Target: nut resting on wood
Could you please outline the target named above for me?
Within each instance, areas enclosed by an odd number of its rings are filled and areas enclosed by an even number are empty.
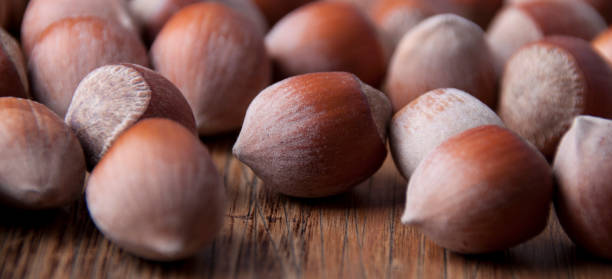
[[[75,201],[81,196],[85,174],[85,162],[83,152],[77,139],[67,125],[54,113],[44,106],[31,100],[3,96],[0,100],[0,143],[0,201],[18,207],[30,209],[39,209],[63,206]]]
[[[391,106],[384,94],[362,82],[354,75],[342,72],[326,72],[300,75],[283,80],[267,88],[258,95],[249,107],[241,132],[233,148],[233,152],[238,159],[247,165],[263,180],[267,187],[284,194],[299,197],[320,197],[333,195],[346,191],[374,174],[382,164],[386,156],[386,133],[388,122],[391,116]]]
[[[66,123],[72,128],[82,144],[90,168],[96,164],[120,134],[141,119],[153,117],[161,117],[171,119],[183,125],[195,134],[195,122],[193,114],[186,100],[179,90],[169,81],[157,73],[144,67],[133,64],[120,64],[103,66],[93,71],[82,80],[76,90],[65,119]]]
[[[552,172],[545,158],[531,145],[507,129],[496,126],[481,126],[466,131],[448,139],[427,155],[420,163],[409,181],[405,211],[402,217],[402,223],[416,227],[438,245],[456,252],[465,253],[484,253],[506,249],[523,242],[538,234],[546,227],[553,190]]]
[[[222,226],[226,200],[223,180],[216,169],[206,148],[193,133],[180,124],[166,119],[150,118],[138,122],[119,137],[90,175],[86,189],[87,206],[94,223],[110,240],[129,252],[147,259],[167,261],[181,259],[194,255],[213,239]]]

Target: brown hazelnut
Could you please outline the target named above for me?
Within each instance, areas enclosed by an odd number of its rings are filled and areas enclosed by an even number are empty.
[[[519,51],[508,61],[501,85],[501,94],[499,108],[499,115],[509,129],[513,130],[532,143],[547,157],[552,158],[560,139],[569,127],[575,116],[585,114],[607,117],[612,117],[612,71],[603,59],[593,49],[588,42],[578,38],[558,36],[546,38],[523,48]]]
[[[525,241],[538,234],[546,227],[553,190],[552,172],[545,158],[531,145],[513,133],[498,126],[482,126],[465,131],[447,140],[427,155],[418,166],[410,180],[407,191],[406,208],[402,219],[403,223],[416,227],[437,244],[452,251],[463,253],[482,253],[503,250]]]
[[[252,0],[255,4],[260,10],[263,14],[267,20],[268,24],[273,25],[284,16],[293,10],[305,4],[314,1],[312,0]]]
[[[433,90],[417,98],[396,113],[390,123],[390,148],[395,163],[399,171],[405,178],[409,178],[421,160],[432,150],[447,139],[466,130],[483,125],[493,125],[504,126],[500,118],[490,108],[468,93],[455,89],[448,88]]]
[[[497,78],[493,65],[493,58],[485,39],[483,31],[479,26],[468,20],[453,14],[444,14],[431,17],[423,21],[404,35],[392,57],[385,86],[386,92],[392,103],[395,112],[419,96],[433,89],[450,87],[459,89],[472,94],[490,107],[495,107],[497,98],[496,86]]]
[[[189,105],[179,90],[169,81],[157,73],[144,67],[132,64],[120,64],[103,66],[91,72],[78,85],[65,118],[66,123],[73,129],[85,152],[89,166],[93,167],[102,157],[118,136],[128,128],[141,119],[155,117],[162,117],[171,119],[183,125],[196,135],[196,130],[194,117]]]
[[[336,71],[344,71],[353,73],[367,84],[377,86],[384,75],[386,64],[386,59],[384,49],[373,24],[366,15],[351,4],[335,2],[318,1],[303,6],[288,14],[275,25],[266,37],[266,47],[271,57],[276,64],[279,77],[286,77],[313,72]]]
[[[233,149],[234,155],[253,170],[256,175],[261,178],[267,187],[283,194],[299,197],[322,197],[336,194],[346,191],[371,176],[382,164],[386,156],[386,130],[391,114],[391,106],[384,94],[362,82],[353,74],[342,72],[323,72],[295,76],[279,82],[267,88],[258,95],[249,106],[243,127]]]
[[[595,254],[612,260],[612,212],[610,208],[610,200],[612,200],[612,168],[610,164],[612,149],[612,120],[588,116],[577,116],[567,133],[563,136],[556,154],[553,169],[558,184],[555,201],[557,215],[564,230],[574,242]]]
[[[521,3],[508,6],[496,15],[487,32],[488,40],[495,57],[496,71],[500,74],[511,55],[515,53],[520,47],[549,35],[564,35],[578,37],[589,41],[606,28],[605,20],[590,6],[581,1],[552,1],[541,0]]]
[[[1,97],[0,102],[0,157],[0,200],[13,206],[30,209],[37,209],[57,207],[69,204],[79,198],[82,192],[85,175],[85,162],[83,152],[77,139],[67,125],[59,117],[44,106],[31,100],[11,97]]]
[[[136,36],[104,20],[93,17],[80,17],[78,18],[67,18],[53,23],[42,33],[33,50],[28,62],[28,66],[32,83],[32,94],[35,99],[46,105],[62,117],[64,117],[72,98],[75,89],[83,77],[96,68],[108,64],[125,62],[146,65],[148,61],[145,48]]]
[[[487,27],[489,23],[503,5],[504,0],[419,0],[430,7],[431,10],[438,14],[443,13],[453,13],[468,19],[474,22],[483,28]]]
[[[155,41],[151,49],[151,57],[155,69],[175,84],[185,96],[194,113],[199,133],[204,136],[237,130],[242,123],[247,108],[252,99],[264,88],[268,85],[270,78],[270,63],[265,50],[263,39],[253,26],[243,16],[222,4],[210,2],[191,4],[177,13],[167,22]]]
[[[203,0],[129,0],[129,6],[130,10],[134,15],[137,21],[143,26],[146,40],[152,42],[165,24],[171,17],[175,13],[187,6],[199,2],[206,2]],[[249,0],[207,0],[210,2],[217,2],[222,3],[240,13],[251,21],[251,22],[262,35],[266,33],[267,27],[264,17],[254,4]]]
[[[128,13],[124,0],[30,0],[24,15],[21,30],[21,42],[23,45],[24,53],[28,59],[36,42],[44,31],[53,23],[65,18],[72,17],[82,17],[95,16],[128,30],[135,36],[138,34],[137,28],[131,17]]]
[[[13,37],[0,27],[0,96],[12,96],[24,98],[29,98],[29,88],[24,59],[19,44]]]
[[[171,120],[151,118],[137,123],[121,135],[93,171],[89,177],[86,189],[86,201],[89,212],[96,226],[113,242],[130,253],[148,259],[165,261],[186,258],[200,251],[203,246],[211,242],[222,226],[225,207],[225,192],[222,180],[205,146],[185,127]]]

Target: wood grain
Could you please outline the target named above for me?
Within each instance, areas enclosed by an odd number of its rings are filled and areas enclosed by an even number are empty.
[[[401,225],[399,221],[403,207],[406,182],[396,171],[389,156],[380,171],[370,179],[346,194],[322,199],[295,199],[270,192],[252,172],[233,157],[230,151],[235,135],[204,141],[211,149],[215,163],[224,175],[229,201],[224,227],[214,242],[194,258],[174,263],[160,263],[142,260],[127,254],[104,238],[95,228],[88,215],[85,203],[81,201],[62,209],[38,212],[26,212],[0,207],[0,278],[541,278],[612,278],[612,266],[575,247],[563,232],[553,213],[547,228],[542,234],[528,242],[506,251],[493,254],[470,256],[456,254],[438,247],[413,228]]]

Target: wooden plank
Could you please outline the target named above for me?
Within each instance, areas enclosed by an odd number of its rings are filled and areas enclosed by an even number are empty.
[[[413,228],[404,226],[399,222],[405,198],[406,181],[397,172],[390,157],[377,174],[346,194],[320,199],[296,199],[273,193],[246,167],[231,155],[231,146],[235,135],[207,140],[213,159],[224,177],[228,199],[225,225],[214,242],[193,258],[173,263],[160,263],[142,260],[127,254],[104,238],[96,229],[88,215],[84,201],[79,201],[65,208],[38,212],[26,212],[0,207],[0,278],[269,278],[543,278],[612,278],[612,266],[575,247],[563,232],[555,216],[551,214],[549,225],[543,233],[528,242],[506,251],[492,254],[472,256],[459,255],[438,247]]]

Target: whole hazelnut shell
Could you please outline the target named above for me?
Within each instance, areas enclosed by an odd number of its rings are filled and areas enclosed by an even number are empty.
[[[379,84],[384,74],[386,65],[385,51],[376,29],[368,17],[357,8],[351,4],[336,2],[317,1],[303,6],[288,14],[275,25],[267,35],[265,41],[268,52],[275,63],[278,77],[283,78],[312,72],[341,71],[350,72],[366,83],[375,86]]]
[[[0,200],[12,206],[29,209],[39,209],[63,206],[78,199],[82,191],[86,172],[83,152],[77,139],[69,128],[59,117],[44,106],[31,100],[11,97],[0,97],[0,104],[0,159]]]
[[[500,118],[490,108],[468,93],[455,89],[448,88],[433,90],[417,98],[396,113],[390,123],[390,148],[395,163],[399,171],[405,178],[409,178],[423,158],[436,147],[447,139],[466,130],[483,125],[493,125],[504,126]]]
[[[346,191],[371,176],[382,164],[386,156],[386,130],[391,114],[391,106],[384,94],[362,82],[354,75],[343,72],[324,72],[300,75],[283,80],[267,88],[258,95],[249,106],[243,127],[233,149],[234,155],[253,170],[258,177],[262,179],[267,187],[283,194],[299,197],[322,197],[336,194]]]
[[[557,186],[555,201],[556,212],[563,229],[574,242],[601,257],[612,259],[612,214],[610,210],[612,171],[610,164],[612,149],[612,120],[584,115],[576,117],[571,127],[561,140],[555,158],[553,169],[556,178]]]
[[[193,113],[189,105],[179,90],[169,81],[156,72],[135,64],[116,64],[101,67],[93,71],[82,80],[76,90],[65,118],[66,123],[72,128],[82,144],[90,168],[96,164],[120,134],[142,118],[161,117],[173,120],[183,125],[193,133],[197,135]]]
[[[222,4],[209,2],[190,5],[177,13],[167,22],[155,41],[151,49],[151,57],[155,69],[175,84],[185,96],[195,115],[198,131],[202,135],[211,135],[236,130],[241,126],[247,108],[252,99],[270,83],[270,65],[261,36],[243,16]]]
[[[518,49],[527,44],[552,35],[565,35],[590,40],[606,28],[605,20],[589,5],[581,1],[531,1],[508,6],[496,15],[487,32],[487,37],[495,57],[495,63],[498,74],[502,73],[504,67],[508,60]]]
[[[32,94],[35,99],[46,105],[62,117],[64,117],[78,83],[91,71],[103,65],[117,63],[132,63],[144,65],[148,65],[148,60],[144,46],[133,34],[106,21],[95,17],[79,17],[64,19],[51,24],[41,35],[32,52],[28,63],[28,67],[32,83]]]
[[[12,96],[24,98],[29,98],[29,88],[24,59],[18,42],[9,34],[5,30],[0,27],[0,96]]]
[[[143,26],[145,38],[148,42],[152,42],[163,27],[166,22],[170,19],[172,15],[188,5],[200,2],[205,2],[205,0],[131,0],[128,7],[136,19]],[[251,0],[208,0],[208,2],[218,2],[224,4],[245,16],[256,28],[263,35],[267,30],[267,25],[263,16]]]
[[[402,219],[403,223],[416,227],[437,244],[449,250],[461,253],[483,253],[497,251],[511,247],[527,240],[541,232],[547,223],[553,189],[552,172],[546,160],[535,148],[513,133],[498,126],[481,126],[466,131],[447,140],[430,153],[419,165],[410,180],[407,193],[406,208]]]
[[[612,158],[612,120],[589,116],[577,116],[572,125],[561,141],[555,157],[553,168],[557,184],[555,203],[556,212],[563,229],[574,242],[601,257],[612,259],[612,212],[610,208],[610,200],[612,200],[612,169],[609,162]]]
[[[90,175],[86,189],[86,199],[89,212],[96,226],[113,242],[127,251],[143,258],[164,261],[186,258],[200,251],[203,246],[211,242],[222,226],[226,200],[222,179],[215,167],[205,146],[185,127],[171,120],[150,118],[137,123],[119,137]]]
[[[60,20],[71,17],[83,17],[94,16],[100,18],[129,31],[132,36],[137,36],[139,32],[137,27],[127,10],[125,0],[30,0],[24,15],[21,27],[21,40],[26,58],[29,58],[31,51],[41,35],[50,25]]]
[[[403,36],[391,60],[385,87],[395,112],[419,96],[433,89],[450,87],[459,89],[470,93],[490,107],[495,107],[497,100],[496,84],[497,78],[493,65],[493,57],[485,40],[484,33],[479,26],[468,20],[453,14],[444,14],[431,17],[423,21]]]
[[[499,109],[499,115],[509,129],[513,130],[532,143],[547,157],[552,158],[560,139],[569,127],[575,116],[585,114],[606,117],[612,117],[612,71],[605,61],[593,49],[588,42],[578,38],[557,36],[549,37],[525,47],[518,51],[509,61],[503,76]]]

